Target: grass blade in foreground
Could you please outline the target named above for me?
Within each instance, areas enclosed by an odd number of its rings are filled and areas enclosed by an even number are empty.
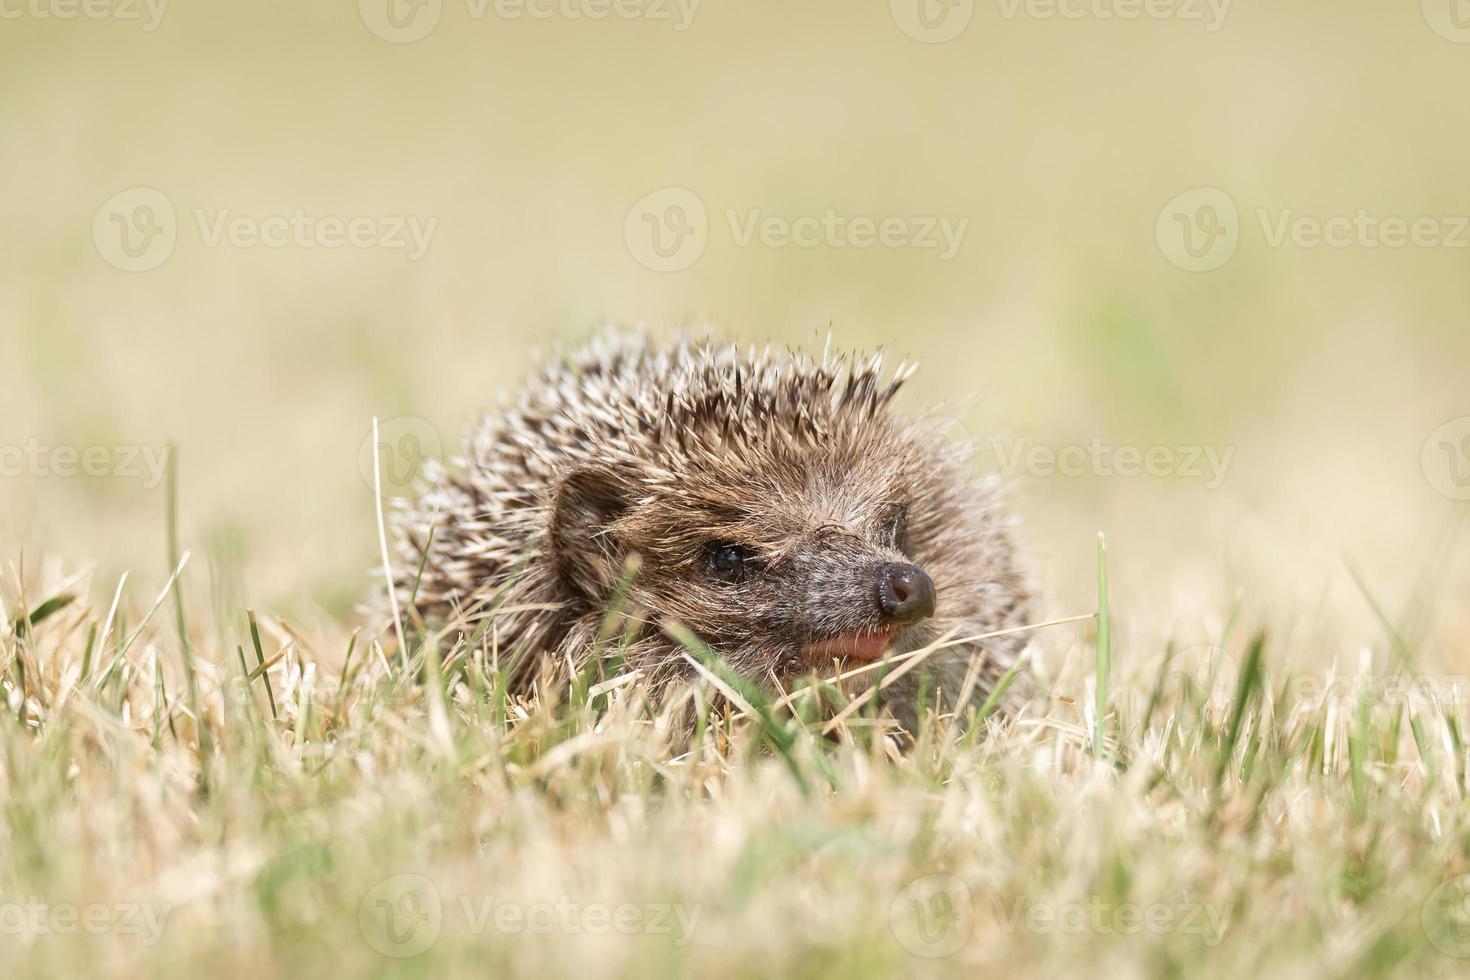
[[[1105,536],[1099,531],[1097,545],[1097,573],[1098,595],[1097,630],[1097,667],[1095,697],[1095,714],[1092,746],[1094,756],[1100,760],[1105,755],[1105,723],[1108,700],[1108,690],[1111,662],[1110,617],[1108,601],[1108,589]]]

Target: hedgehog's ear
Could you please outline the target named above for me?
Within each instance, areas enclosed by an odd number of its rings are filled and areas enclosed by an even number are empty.
[[[627,552],[611,525],[627,510],[629,502],[628,488],[615,472],[605,467],[589,465],[576,468],[561,479],[557,485],[550,515],[548,536],[555,566],[564,582],[576,593],[593,600],[609,597],[623,567]]]

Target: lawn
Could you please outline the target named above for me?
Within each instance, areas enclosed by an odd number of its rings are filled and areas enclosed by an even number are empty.
[[[1462,686],[1416,667],[1414,630],[1383,616],[1358,661],[1324,673],[1294,668],[1283,649],[1292,624],[1258,621],[1244,601],[1227,610],[1214,644],[1138,650],[1127,646],[1128,603],[1109,600],[1100,542],[1097,606],[1035,627],[1031,663],[1044,693],[1015,718],[928,716],[914,737],[893,731],[866,706],[833,711],[884,674],[784,695],[739,687],[707,652],[698,680],[661,702],[616,671],[615,647],[589,674],[516,698],[501,685],[502,654],[484,634],[428,637],[401,657],[388,637],[356,632],[329,648],[263,611],[190,609],[179,586],[197,570],[171,546],[173,574],[106,584],[13,565],[5,578],[0,735],[0,916],[10,976],[587,976],[942,975],[1265,976],[1462,975],[1470,959],[1470,869]]]

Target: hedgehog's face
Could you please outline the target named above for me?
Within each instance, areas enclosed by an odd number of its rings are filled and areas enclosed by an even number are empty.
[[[925,622],[936,613],[936,587],[925,564],[934,548],[935,522],[915,461],[891,452],[872,462],[830,449],[793,457],[764,458],[761,466],[686,475],[675,484],[640,491],[622,484],[614,471],[581,468],[561,484],[552,516],[550,542],[564,580],[595,608],[612,594],[629,554],[642,559],[629,594],[649,620],[649,640],[670,620],[681,623],[719,652],[739,671],[754,678],[785,677],[827,667],[836,659],[874,661],[891,649],[910,650],[927,636]]]
[[[756,666],[765,656],[780,673],[823,667],[835,659],[874,660],[907,637],[909,628],[935,614],[936,592],[928,572],[910,560],[903,545],[908,501],[889,501],[864,520],[848,521],[803,514],[774,535],[748,531],[769,526],[771,514],[754,515],[751,523],[729,526],[705,545],[697,563],[680,577],[703,602],[697,620],[716,646],[729,652],[752,651]]]

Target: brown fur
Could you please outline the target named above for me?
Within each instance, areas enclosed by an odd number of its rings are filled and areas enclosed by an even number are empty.
[[[422,561],[415,610],[428,623],[462,622],[471,629],[494,608],[494,638],[502,657],[520,651],[515,682],[524,685],[547,663],[582,666],[594,652],[630,555],[639,561],[621,609],[633,622],[624,661],[659,686],[691,671],[662,626],[678,621],[704,640],[738,673],[761,684],[786,687],[815,668],[800,655],[803,644],[829,636],[878,628],[872,570],[885,562],[913,562],[926,570],[937,587],[937,615],[908,628],[894,652],[909,651],[948,632],[959,638],[1025,624],[1030,600],[993,480],[976,480],[957,456],[891,411],[890,402],[910,372],[904,368],[885,380],[880,355],[810,357],[797,352],[758,351],[689,336],[663,347],[642,336],[610,335],[544,366],[510,409],[484,418],[466,437],[463,460],[430,470],[427,493],[401,507],[394,517],[395,581],[400,603],[406,604]],[[1025,636],[981,641],[940,651],[884,692],[891,710],[911,724],[920,690],[938,691],[951,708],[972,661],[979,661],[972,701],[983,699],[1024,648]],[[718,541],[742,545],[758,562],[742,582],[722,582],[710,575],[710,550]],[[1011,707],[1028,688],[1023,678],[1007,701]]]

